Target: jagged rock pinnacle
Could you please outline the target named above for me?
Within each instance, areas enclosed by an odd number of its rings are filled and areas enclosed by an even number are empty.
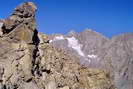
[[[30,2],[26,2],[22,4],[21,4],[15,8],[13,12],[11,17],[9,17],[13,20],[22,20],[22,21],[30,18],[34,18],[36,10],[37,10],[37,8],[34,3]]]
[[[22,4],[21,4],[15,8],[11,16],[4,20],[3,19],[3,23],[1,27],[3,35],[3,36],[7,36],[13,39],[18,40],[22,40],[28,43],[35,43],[35,41],[34,41],[36,36],[35,36],[37,31],[36,30],[35,11],[36,13],[37,7],[33,4],[35,3],[30,2],[26,2]]]

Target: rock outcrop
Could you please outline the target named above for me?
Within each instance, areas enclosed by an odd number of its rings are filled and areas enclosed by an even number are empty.
[[[36,55],[38,49],[37,48],[39,41],[37,34],[37,31],[35,27],[36,26],[35,19],[35,12],[37,8],[36,7],[33,3],[29,2],[22,4],[16,8],[11,16],[4,20],[0,21],[1,25],[1,29],[0,48],[0,68],[1,74],[0,72],[1,80],[1,85],[2,89],[17,89],[18,85],[20,87],[22,87],[22,84],[32,80],[33,76],[33,70],[34,62]],[[23,82],[24,81],[26,82]]]
[[[51,46],[51,41],[47,35],[40,33],[38,33],[36,29],[35,14],[37,7],[31,2],[27,2],[20,5],[16,8],[14,9],[13,14],[6,19],[2,20],[0,20],[0,89],[116,89],[113,79],[110,78],[110,70],[87,67],[82,64],[82,65],[77,61],[76,57],[73,57],[70,55],[61,50],[56,49],[52,44]],[[75,38],[71,38],[71,36],[68,38],[64,38],[70,42],[69,46],[76,49],[70,41],[74,41],[76,45],[78,42]],[[77,53],[83,56],[84,56],[81,51],[82,50],[80,45],[77,46],[78,49]],[[109,40],[102,37],[100,38],[104,40],[105,41]],[[98,48],[102,45],[104,45],[100,41],[101,45],[96,47]],[[60,38],[60,37],[56,39],[65,39],[62,37]],[[95,39],[99,38],[99,34],[97,38],[93,37]],[[88,39],[85,36],[86,40]],[[96,42],[93,43],[96,44]]]

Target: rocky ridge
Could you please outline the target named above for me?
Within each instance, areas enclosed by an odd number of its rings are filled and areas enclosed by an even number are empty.
[[[38,33],[36,28],[35,13],[37,9],[37,7],[31,2],[25,2],[16,7],[13,12],[11,16],[10,15],[7,19],[1,20],[0,21],[0,89],[115,89],[114,82],[110,79],[109,74],[111,72],[103,69],[89,68],[88,68],[80,64],[70,56],[60,50],[58,50],[53,46],[50,43],[49,37],[44,34],[40,33]]]
[[[102,69],[109,70],[110,72],[110,79],[112,79],[114,81],[117,88],[118,89],[133,89],[133,78],[132,80],[133,74],[133,69],[132,71],[133,65],[133,55],[132,57],[133,51],[133,33],[128,33],[122,34],[115,36],[110,39],[96,32],[89,29],[87,29],[80,33],[77,33],[73,31],[72,31],[66,35],[59,34],[53,35],[49,35],[49,38],[51,43],[54,47],[63,51],[71,56],[82,65],[84,65],[90,68]]]

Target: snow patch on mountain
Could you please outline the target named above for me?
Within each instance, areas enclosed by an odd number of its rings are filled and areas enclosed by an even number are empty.
[[[49,40],[49,43],[52,43],[53,41],[54,40]]]
[[[54,41],[63,40],[65,39],[62,35],[60,36],[56,36],[54,39]]]
[[[49,42],[52,43],[53,42],[66,40],[68,43],[67,47],[68,46],[70,48],[71,48],[77,52],[80,56],[84,58],[84,60],[90,61],[89,62],[90,64],[91,60],[89,59],[95,58],[97,57],[93,55],[87,56],[86,56],[82,50],[82,46],[84,46],[78,42],[78,38],[77,40],[74,36],[70,37],[65,37],[61,35],[59,36],[55,36],[52,41],[51,39]]]
[[[64,40],[65,39],[61,34],[60,36],[56,36],[52,39],[54,40],[49,40],[50,44],[51,43],[55,41]]]
[[[91,54],[92,55],[88,55],[86,56],[93,59],[98,57],[96,56],[98,55]]]
[[[70,37],[72,38],[66,38],[68,41],[68,47],[70,47],[77,51],[79,55],[80,55],[84,57],[85,56],[82,50],[81,49],[82,46],[75,37]]]
[[[3,25],[4,24],[0,22],[0,29]]]

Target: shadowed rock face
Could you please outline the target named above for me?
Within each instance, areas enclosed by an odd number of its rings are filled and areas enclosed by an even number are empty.
[[[101,55],[99,50],[105,49],[109,49],[113,42],[108,45],[106,43],[110,40],[94,32],[86,31],[80,34],[80,35],[74,32],[72,32],[66,36],[58,35],[60,36],[55,38],[56,35],[51,36],[52,42],[47,35],[37,32],[36,27],[35,17],[36,7],[32,2],[27,2],[22,4],[21,4],[15,8],[12,15],[6,19],[0,21],[0,89],[116,89],[114,84],[118,85],[119,81],[117,82],[120,78],[116,76],[110,79],[110,73],[112,66],[109,65],[108,71],[105,66],[105,56],[99,56],[104,58],[103,60],[99,58],[95,55]],[[132,72],[126,74],[125,79],[130,79],[126,76],[132,76]],[[113,75],[118,73],[116,72],[120,70],[119,66],[114,72],[113,70]],[[95,48],[95,50],[90,52],[91,51],[85,50],[88,48],[89,50]],[[61,50],[60,47],[62,47],[67,53]],[[114,58],[112,58],[110,63],[113,63]],[[80,62],[83,62],[82,65],[76,60],[80,60]],[[103,53],[107,54],[107,50]],[[96,61],[100,59],[100,63]],[[50,45],[53,44],[60,44],[58,45]],[[117,66],[114,62],[114,67]],[[101,66],[101,69],[96,68]],[[94,44],[92,46],[88,46],[92,44],[90,43]],[[59,43],[62,42],[63,46]],[[128,67],[128,63],[125,65]],[[103,46],[103,45],[107,45],[108,46]],[[59,49],[56,49],[57,46]],[[69,46],[65,48],[65,46]],[[122,79],[124,75],[123,73]],[[89,40],[88,38],[89,35]]]

